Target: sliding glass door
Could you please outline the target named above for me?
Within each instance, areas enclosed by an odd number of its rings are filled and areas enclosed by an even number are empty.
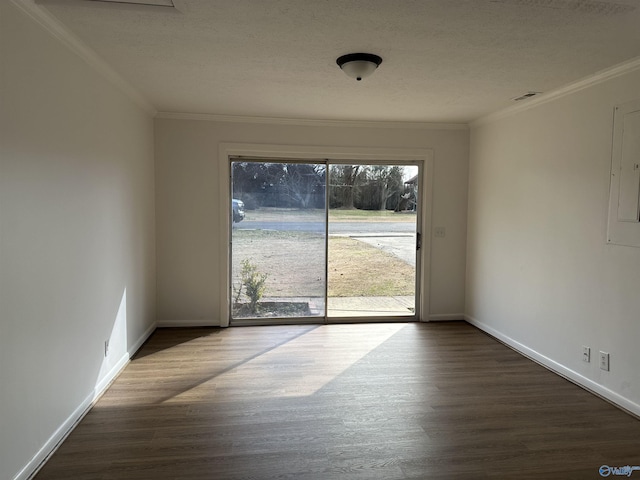
[[[328,262],[328,316],[338,318],[371,317],[413,317],[416,311],[416,289],[417,283],[416,258],[418,167],[413,165],[379,164],[333,164],[329,169]]]
[[[295,163],[252,161],[234,161],[231,166],[232,176],[232,213],[231,255],[232,277],[231,320],[244,319],[304,318],[325,317],[326,307],[326,165],[319,163]]]
[[[419,168],[417,164],[334,163],[327,161],[281,161],[258,159],[231,159],[231,190],[232,194],[230,254],[231,266],[231,324],[338,321],[410,319],[416,317],[418,283],[417,254]]]

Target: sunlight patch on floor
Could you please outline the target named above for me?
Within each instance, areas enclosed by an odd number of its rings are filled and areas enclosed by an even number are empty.
[[[212,395],[223,395],[231,401],[236,397],[243,400],[248,396],[255,398],[271,398],[294,397],[313,395],[369,354],[403,328],[405,324],[354,324],[352,325],[324,325],[266,352],[211,379],[194,386],[167,399],[163,403],[206,401]],[[352,340],[345,343],[345,338]]]

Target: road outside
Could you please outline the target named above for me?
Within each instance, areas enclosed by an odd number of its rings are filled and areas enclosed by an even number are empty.
[[[350,221],[332,222],[330,218],[329,229],[329,234],[347,234],[351,235],[364,234],[380,234],[386,232],[389,236],[393,236],[399,233],[413,233],[415,230],[415,224],[406,221],[398,222],[387,221],[383,222]],[[237,229],[252,230],[266,230],[289,231],[307,232],[316,233],[324,233],[325,229],[324,221],[271,221],[247,220],[233,226]]]

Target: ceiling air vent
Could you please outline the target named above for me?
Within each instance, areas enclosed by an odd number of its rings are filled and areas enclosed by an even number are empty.
[[[527,99],[538,95],[542,93],[543,92],[533,92],[531,91],[512,99],[514,101],[519,101]]]

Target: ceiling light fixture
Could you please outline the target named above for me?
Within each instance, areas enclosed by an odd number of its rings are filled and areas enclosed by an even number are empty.
[[[341,56],[336,60],[337,65],[350,77],[360,81],[373,73],[382,62],[382,58],[378,55],[366,53],[354,53]]]

